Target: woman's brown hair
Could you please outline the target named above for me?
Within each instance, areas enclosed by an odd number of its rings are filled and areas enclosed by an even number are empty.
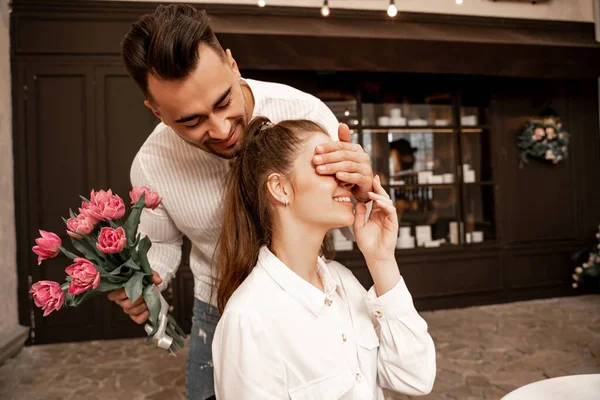
[[[218,310],[222,313],[228,300],[250,273],[257,262],[260,248],[264,245],[270,246],[272,238],[271,200],[267,191],[267,179],[272,172],[288,175],[304,141],[301,133],[320,132],[328,134],[319,124],[308,120],[288,120],[273,125],[266,117],[256,117],[249,124],[244,134],[242,147],[233,162],[226,186],[224,200],[224,216],[223,227],[218,242],[215,255],[220,280],[218,285],[217,296]],[[329,246],[324,246],[322,251],[326,257],[331,258]]]

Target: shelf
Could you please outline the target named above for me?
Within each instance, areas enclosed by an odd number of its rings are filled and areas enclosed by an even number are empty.
[[[456,188],[456,183],[431,184],[409,184],[389,183],[391,184],[381,185],[384,187],[397,188],[410,189],[423,187],[432,188],[437,188],[441,189],[448,188]]]
[[[367,130],[374,133],[387,133],[391,132],[402,133],[418,133],[422,132],[433,133],[454,133],[457,128],[452,126],[389,126],[363,126],[362,129],[363,131]]]
[[[488,125],[477,125],[473,126],[461,126],[460,130],[462,134],[463,133],[481,133],[490,129]]]
[[[464,185],[480,185],[484,186],[489,185],[494,185],[494,182],[492,181],[477,181],[475,182],[463,182]]]

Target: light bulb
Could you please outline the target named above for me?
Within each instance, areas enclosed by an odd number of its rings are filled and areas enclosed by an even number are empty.
[[[349,116],[350,114],[350,112],[347,108],[344,112],[345,117],[346,116]]]
[[[258,6],[262,8],[263,7],[265,7],[266,3],[266,1],[264,0],[259,0],[258,2]]]
[[[328,4],[328,0],[325,0],[322,7],[321,8],[321,15],[325,17],[326,17],[330,15],[330,10]]]
[[[456,4],[459,5],[463,4],[463,0],[456,0]]]
[[[387,10],[387,14],[391,17],[395,17],[396,16],[398,11],[395,5],[393,0],[389,2],[391,3],[390,4]]]

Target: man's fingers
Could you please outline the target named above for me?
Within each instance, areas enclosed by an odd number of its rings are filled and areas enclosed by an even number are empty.
[[[124,287],[123,289],[122,289],[116,290],[108,293],[108,299],[111,301],[118,301],[122,300],[127,299],[127,298]]]
[[[131,319],[138,324],[142,324],[146,322],[148,320],[149,316],[149,312],[147,309],[146,311],[139,315],[134,317],[135,316],[130,316]]]
[[[363,148],[358,144],[351,143],[345,142],[339,141],[341,142],[328,142],[320,144],[316,146],[315,150],[317,154],[321,154],[333,152],[342,150],[346,150],[356,152],[364,152]]]
[[[129,315],[133,317],[141,315],[141,314],[147,310],[148,310],[146,303],[143,303],[128,309],[124,309],[124,312]]]
[[[339,180],[348,183],[353,184],[360,187],[368,185],[370,181],[369,177],[363,174],[359,173],[337,172],[335,175]]]
[[[152,280],[155,285],[160,285],[158,284],[162,283],[162,280],[158,273],[156,271],[152,270],[153,278]]]
[[[370,159],[367,153],[363,151],[355,151],[343,149],[332,152],[320,154],[316,154],[313,158],[313,163],[316,165],[321,165],[344,161],[351,161],[359,163],[370,163]]]
[[[354,173],[358,173],[370,177],[371,173],[370,166],[360,163],[349,161],[342,161],[340,162],[317,166],[316,169],[317,173],[331,175],[340,172]]]
[[[342,142],[351,142],[351,135],[350,130],[347,124],[343,123],[341,123],[338,128],[338,139]]]

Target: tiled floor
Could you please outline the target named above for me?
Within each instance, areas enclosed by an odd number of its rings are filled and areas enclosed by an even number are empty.
[[[433,393],[423,399],[498,399],[515,388],[544,378],[583,373],[600,373],[600,295],[555,299],[422,313],[428,323],[437,348],[438,373]],[[184,398],[185,382],[185,351],[178,357],[169,356],[156,348],[146,347],[144,339],[135,339],[28,347],[0,367],[0,399],[30,400],[119,399],[156,399],[167,400]],[[389,400],[408,399],[407,396],[389,395]]]

